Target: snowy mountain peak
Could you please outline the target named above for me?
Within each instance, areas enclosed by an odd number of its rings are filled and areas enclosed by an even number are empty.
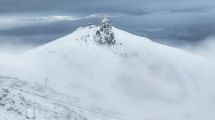
[[[81,39],[86,41],[90,39],[97,43],[99,45],[114,45],[116,42],[114,35],[113,28],[112,30],[111,20],[107,18],[103,18],[101,22],[100,25],[101,26],[91,25],[90,26],[85,28],[85,29],[89,29],[88,32],[84,33],[81,37]],[[91,35],[91,39],[90,37]],[[80,31],[80,28],[79,29]]]
[[[111,21],[105,17],[99,26],[92,25],[80,28],[68,35],[36,48],[18,56],[1,56],[0,69],[2,77],[0,77],[0,85],[3,85],[0,95],[0,111],[13,114],[21,118],[16,120],[25,120],[25,113],[32,113],[23,105],[33,106],[33,118],[35,116],[35,120],[75,120],[121,120],[121,118],[126,118],[123,120],[155,120],[160,119],[169,120],[187,120],[187,114],[194,116],[192,120],[197,120],[194,115],[203,114],[207,114],[214,117],[214,112],[202,111],[205,106],[201,101],[205,101],[210,105],[212,99],[205,99],[207,94],[215,95],[212,90],[215,84],[207,84],[215,79],[211,71],[214,71],[215,66],[207,66],[208,60],[204,59],[200,56],[175,48],[156,43],[144,37],[137,36],[116,28],[111,25]],[[14,120],[15,119],[0,116],[0,119]],[[46,111],[52,112],[53,116],[48,116]],[[12,112],[5,111],[12,106]],[[9,98],[13,103],[5,103]],[[191,109],[198,109],[200,111],[188,111]],[[190,109],[186,109],[188,104]],[[208,87],[202,87],[203,84]],[[206,95],[204,91],[208,91]],[[26,100],[20,99],[24,97]],[[192,84],[195,80],[195,85]]]

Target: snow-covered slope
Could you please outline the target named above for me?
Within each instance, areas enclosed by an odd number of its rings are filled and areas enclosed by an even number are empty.
[[[113,45],[101,45],[95,41],[96,31],[100,28],[95,26],[91,26],[78,29],[73,33],[52,42],[29,51],[21,55],[14,56],[4,55],[4,59],[0,63],[1,75],[12,76],[26,81],[30,83],[34,83],[52,91],[57,91],[57,96],[54,92],[49,92],[44,95],[49,99],[53,99],[62,106],[66,106],[70,110],[63,111],[72,111],[85,118],[76,118],[79,119],[99,120],[110,119],[141,120],[203,120],[201,119],[211,120],[215,117],[214,112],[214,81],[215,77],[213,74],[214,67],[211,61],[200,56],[175,48],[156,43],[146,38],[137,36],[131,34],[113,27],[113,32],[115,36],[116,43]],[[44,103],[44,100],[36,100],[35,103],[45,105],[44,107],[51,106],[49,109],[56,105],[52,103]],[[39,92],[34,88],[31,93]],[[59,112],[63,108],[59,108],[54,112]],[[58,118],[61,119],[76,119],[74,118]],[[37,119],[41,119],[42,113]],[[35,95],[44,94],[40,92]],[[14,62],[15,58],[19,62]],[[28,90],[31,88],[25,88]]]

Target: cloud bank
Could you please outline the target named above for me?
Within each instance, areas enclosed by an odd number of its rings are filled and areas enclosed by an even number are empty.
[[[22,42],[42,44],[53,40],[69,33],[70,33],[80,26],[86,26],[90,20],[93,23],[98,24],[101,17],[106,16],[111,16],[113,20],[113,25],[120,28],[135,34],[148,37],[158,42],[171,45],[175,45],[187,43],[193,44],[203,40],[215,34],[215,24],[214,20],[215,12],[214,0],[188,0],[190,1],[182,0],[164,0],[159,2],[154,0],[116,0],[118,1],[111,0],[107,1],[101,0],[62,0],[60,1],[44,0],[31,1],[27,0],[21,0],[18,2],[14,0],[0,0],[0,40],[5,42],[12,43],[22,41]],[[1,39],[3,38],[9,38],[7,39]],[[16,41],[17,38],[20,41]]]

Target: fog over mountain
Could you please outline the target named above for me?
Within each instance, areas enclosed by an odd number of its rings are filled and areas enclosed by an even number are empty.
[[[17,1],[13,0],[0,0],[0,120],[214,120],[215,116],[214,112],[215,108],[215,81],[215,47],[215,24],[214,20],[215,14],[215,5],[213,0],[164,0],[160,1],[152,0],[78,0],[63,0],[59,1],[47,0],[21,0]]]
[[[192,49],[193,53],[176,48],[156,43],[147,38],[137,36],[111,26],[109,19],[104,19],[99,27],[93,25],[79,28],[74,32],[54,41],[19,54],[11,54],[1,53],[0,70],[0,77],[1,99],[0,114],[7,113],[0,117],[11,120],[15,118],[22,119],[33,118],[37,120],[46,120],[50,119],[57,120],[70,120],[74,119],[83,120],[87,119],[92,120],[141,120],[145,119],[186,120],[199,120],[203,119],[211,120],[215,117],[213,113],[214,81],[215,77],[213,73],[215,69],[214,59],[212,49],[205,43],[204,49]]]

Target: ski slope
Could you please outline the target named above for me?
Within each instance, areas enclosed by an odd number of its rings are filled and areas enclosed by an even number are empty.
[[[62,102],[61,106],[68,106],[70,110],[79,111],[88,111],[79,114],[90,120],[118,119],[125,120],[212,120],[215,116],[214,111],[215,105],[214,84],[215,76],[214,74],[215,66],[212,60],[199,55],[187,52],[176,48],[163,45],[154,42],[144,37],[140,37],[118,29],[113,26],[113,31],[116,41],[115,45],[101,45],[95,42],[95,35],[99,27],[94,26],[80,28],[68,35],[52,42],[18,55],[14,55],[0,54],[0,75],[14,77],[30,83],[36,83],[43,87],[57,92],[58,94],[51,92],[45,94],[49,99],[53,99],[57,102]],[[53,103],[46,103],[38,97],[37,104],[47,104],[52,109]],[[42,119],[40,115],[37,119]],[[58,118],[62,120],[67,118]],[[0,115],[4,113],[0,111]],[[31,88],[26,88],[27,91]],[[43,92],[37,94],[42,94]]]

